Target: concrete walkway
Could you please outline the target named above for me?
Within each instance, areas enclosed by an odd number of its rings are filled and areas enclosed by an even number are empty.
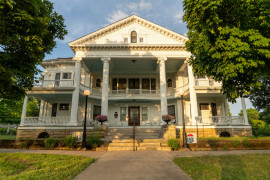
[[[184,157],[205,156],[207,155],[212,156],[227,155],[250,154],[270,154],[270,150],[245,150],[223,151],[181,151],[173,152],[151,151],[139,151],[135,152],[129,151],[122,151],[113,152],[115,151],[106,152],[84,151],[39,150],[31,150],[9,149],[0,149],[0,152],[11,153],[19,152],[22,153],[41,153],[54,154],[77,155],[92,157],[96,158],[96,162],[91,165],[87,168],[74,179],[79,180],[90,179],[101,180],[127,179],[129,180],[138,179],[142,180],[147,179],[147,180],[156,179],[154,180],[163,179],[173,180],[175,179],[179,180],[183,179],[185,180],[191,179],[187,174],[173,163],[172,159],[176,157]]]

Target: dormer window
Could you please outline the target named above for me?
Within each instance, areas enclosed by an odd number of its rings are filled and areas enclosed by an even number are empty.
[[[131,34],[131,43],[137,43],[137,32],[136,31],[132,31]]]

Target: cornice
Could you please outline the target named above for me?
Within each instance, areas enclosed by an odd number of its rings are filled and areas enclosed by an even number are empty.
[[[179,41],[179,42],[184,44],[188,39],[188,38],[184,36],[166,28],[156,24],[144,19],[139,17],[135,15],[131,15],[133,16],[128,17],[117,22],[107,26],[101,29],[82,37],[69,43],[69,46],[80,45],[84,44],[88,42],[93,41],[108,34],[124,27],[130,24],[135,23],[141,24],[143,26],[171,38]]]
[[[66,64],[64,65],[68,64],[72,64],[71,65],[75,64],[75,61],[73,60],[51,60],[49,61],[43,61],[41,65],[43,66],[41,67],[45,67],[52,66]]]
[[[81,45],[69,46],[71,47],[73,51],[79,51],[98,50],[107,50],[111,51],[116,50],[125,50],[142,51],[150,51],[148,50],[157,51],[163,50],[172,51],[186,51],[186,47],[183,45],[150,45],[140,44],[128,45],[110,44],[93,44],[95,45],[91,45],[79,46]]]

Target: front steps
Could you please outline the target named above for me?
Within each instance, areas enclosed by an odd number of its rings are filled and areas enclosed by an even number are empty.
[[[135,138],[138,139],[159,139],[161,136],[161,128],[159,127],[153,127],[149,128],[143,127],[135,127]],[[109,127],[108,130],[106,139],[132,139],[133,137],[133,127],[127,127],[119,128]]]
[[[167,146],[167,141],[164,139],[144,139],[140,140],[136,139],[135,140],[134,142],[133,139],[124,139],[122,140],[111,140],[109,143],[108,147],[108,151],[134,151],[132,150],[139,151],[171,151],[171,148]],[[134,148],[133,146],[134,143]]]

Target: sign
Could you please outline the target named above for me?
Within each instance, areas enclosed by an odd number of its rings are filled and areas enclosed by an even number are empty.
[[[72,132],[72,136],[77,137],[77,141],[80,142],[82,142],[83,134],[83,132]]]
[[[197,134],[195,133],[188,133],[187,136],[187,143],[190,144],[196,144],[197,142]]]

